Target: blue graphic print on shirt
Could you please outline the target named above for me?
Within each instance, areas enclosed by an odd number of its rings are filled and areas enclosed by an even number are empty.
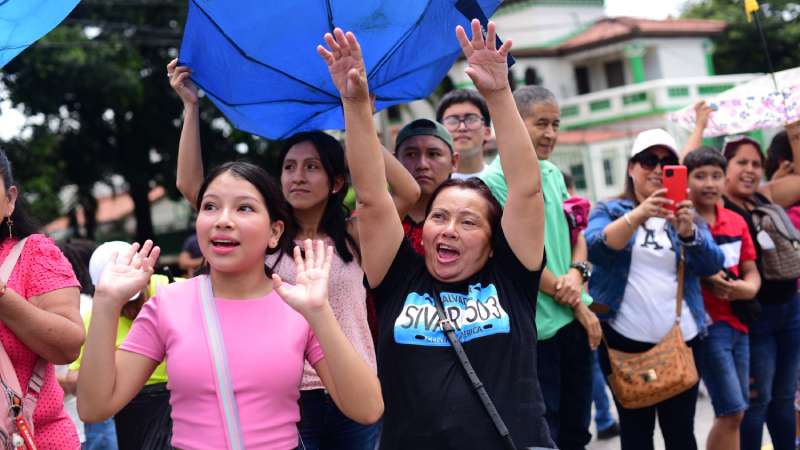
[[[479,338],[501,333],[510,333],[510,325],[509,316],[500,303],[495,285],[491,284],[485,287],[480,284],[474,284],[469,286],[467,295],[457,293],[443,292],[439,294],[447,314],[454,324],[459,341],[463,343]],[[430,294],[412,292],[407,295],[403,309],[395,321],[394,332],[395,343],[402,344],[426,346],[446,346],[450,345],[440,326],[440,319],[433,298]]]

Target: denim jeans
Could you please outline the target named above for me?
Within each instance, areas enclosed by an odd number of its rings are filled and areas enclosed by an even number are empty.
[[[107,419],[106,421],[97,423],[84,423],[86,440],[81,446],[81,450],[118,450],[115,424],[113,419]]]
[[[697,356],[696,363],[697,367],[709,393],[716,417],[728,416],[745,411],[748,405],[749,366],[750,362],[749,335],[733,328],[727,322],[719,322],[711,325],[708,330],[708,335],[699,342],[696,349]]]
[[[795,450],[795,422],[794,395],[798,368],[800,364],[800,301],[797,296],[792,301],[782,304],[762,304],[762,312],[758,320],[750,326],[750,405],[745,414],[741,427],[741,450],[760,449],[765,421],[775,450]]]
[[[607,393],[605,377],[600,367],[597,351],[592,351],[592,398],[595,408],[595,415],[594,419],[597,431],[606,430],[615,424],[615,420],[611,413],[610,404]]]
[[[301,391],[300,400],[301,421],[299,427],[301,442],[300,449],[311,450],[374,450],[378,440],[380,429],[380,424],[362,425],[346,417],[336,406],[333,401],[325,391],[321,389]]]
[[[649,407],[634,409],[626,409],[614,398],[619,417],[621,450],[653,450],[655,422],[657,417],[664,440],[666,450],[698,450],[694,434],[694,421],[699,382],[688,390],[676,396]],[[618,333],[605,322],[603,322],[603,330],[606,341],[611,348],[630,353],[642,353],[652,348],[655,344],[641,342],[629,339]],[[604,374],[610,374],[611,370],[607,350],[604,344],[599,350],[600,363]],[[696,346],[698,338],[686,342],[693,350],[695,360],[697,357]]]
[[[537,364],[539,381],[546,408],[546,417],[552,438],[560,450],[584,449],[591,439],[591,435],[588,430],[591,414],[592,384],[591,353],[586,332],[579,321],[575,320],[563,327],[551,338],[537,342]]]

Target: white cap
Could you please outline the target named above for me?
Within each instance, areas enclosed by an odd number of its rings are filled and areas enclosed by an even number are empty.
[[[675,156],[679,156],[675,139],[663,129],[657,128],[644,131],[638,134],[634,142],[631,152],[631,157],[634,157],[640,153],[652,147],[659,146],[667,148],[672,151]]]
[[[96,287],[103,273],[111,261],[112,254],[116,252],[119,260],[119,256],[124,255],[133,245],[123,241],[110,241],[102,244],[95,249],[90,258],[89,265],[89,272],[92,283]],[[139,296],[138,293],[129,300],[136,300]]]

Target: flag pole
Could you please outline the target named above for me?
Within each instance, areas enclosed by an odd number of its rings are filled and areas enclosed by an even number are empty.
[[[755,21],[756,26],[761,42],[767,65],[768,72],[773,83],[775,91],[780,95],[784,109],[784,116],[788,121],[788,112],[786,102],[786,95],[779,88],[775,74],[774,68],[767,43],[766,37],[762,26],[759,14],[760,8],[756,7],[756,9],[748,13],[748,20],[752,14],[752,17]]]

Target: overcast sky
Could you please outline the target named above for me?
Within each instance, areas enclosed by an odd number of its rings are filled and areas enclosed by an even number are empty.
[[[605,0],[606,8],[606,14],[609,16],[630,16],[663,19],[670,15],[674,17],[678,15],[682,6],[688,1],[684,0]]]
[[[669,16],[678,16],[680,9],[688,0],[605,0],[606,8],[606,14],[609,16],[630,16],[663,19]],[[13,110],[9,110],[9,103],[5,101],[0,101],[0,139],[8,139],[14,136],[19,130],[23,123],[23,118],[21,114]],[[4,99],[8,94],[0,90],[0,99]]]

